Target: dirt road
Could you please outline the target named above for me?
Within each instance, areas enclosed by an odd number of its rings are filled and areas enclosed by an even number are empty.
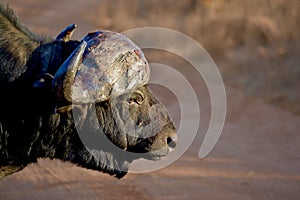
[[[201,160],[197,156],[203,137],[201,130],[193,144],[183,156],[169,167],[155,172],[142,174],[129,174],[124,179],[118,180],[107,175],[97,172],[80,168],[68,163],[63,163],[57,160],[53,161],[42,159],[36,164],[32,164],[22,171],[0,181],[0,199],[179,199],[237,199],[241,200],[260,199],[300,199],[300,117],[279,108],[266,104],[262,100],[245,96],[242,91],[226,86],[228,102],[227,117],[223,132],[217,144],[209,156]],[[75,20],[78,25],[78,37],[95,28],[96,21],[83,22],[83,18],[78,18],[78,14],[85,14],[84,9],[97,5],[97,1],[87,1],[83,4],[73,0],[71,4],[67,1],[47,1],[43,2],[35,0],[23,1],[15,0],[11,3],[23,21],[35,30],[54,35],[67,24],[73,23]],[[208,97],[201,100],[201,120],[205,123],[210,119],[210,113]],[[203,96],[207,95],[204,91]],[[169,106],[172,108],[172,102]]]

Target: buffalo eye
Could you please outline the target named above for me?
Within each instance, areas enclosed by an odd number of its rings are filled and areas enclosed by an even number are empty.
[[[139,105],[143,103],[144,99],[145,98],[141,95],[143,94],[135,93],[127,100],[127,101],[129,105]]]

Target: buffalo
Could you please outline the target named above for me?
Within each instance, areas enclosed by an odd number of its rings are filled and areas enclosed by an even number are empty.
[[[90,33],[80,41],[72,40],[71,36],[76,27],[74,24],[70,25],[54,39],[34,33],[19,21],[14,12],[9,6],[0,3],[0,87],[1,91],[0,114],[0,174],[1,178],[21,170],[30,163],[37,162],[37,158],[54,158],[71,162],[82,167],[107,173],[121,179],[128,171],[129,164],[136,159],[142,158],[156,160],[163,158],[176,146],[176,132],[175,127],[165,107],[153,94],[147,85],[149,78],[149,67],[142,51],[125,36],[111,31],[97,31]]]

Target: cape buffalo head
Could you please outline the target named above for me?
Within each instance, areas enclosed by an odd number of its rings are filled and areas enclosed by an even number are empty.
[[[168,154],[176,146],[176,133],[174,125],[170,118],[166,108],[152,93],[146,84],[149,79],[149,66],[141,50],[126,37],[116,33],[108,31],[97,31],[88,35],[84,38],[79,46],[57,71],[53,80],[53,89],[57,97],[57,112],[72,111],[77,131],[88,152],[80,157],[89,161],[78,161],[82,165],[91,168],[96,168],[100,165],[118,177],[122,177],[128,171],[128,163],[139,158],[143,158],[155,160],[160,159]]]

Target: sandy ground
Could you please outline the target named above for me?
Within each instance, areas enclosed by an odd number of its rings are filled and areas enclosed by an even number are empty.
[[[201,130],[193,144],[183,156],[169,167],[155,172],[140,174],[128,174],[124,179],[118,180],[102,173],[80,168],[68,163],[63,163],[57,160],[42,159],[36,164],[32,164],[22,171],[1,180],[0,185],[0,199],[239,199],[243,200],[258,199],[300,199],[300,137],[299,133],[300,127],[300,117],[279,108],[266,104],[260,99],[247,97],[240,91],[226,86],[228,105],[226,122],[220,139],[215,147],[208,157],[200,160],[197,155],[202,142],[203,135]],[[85,23],[73,13],[84,13],[83,9],[93,5],[96,1],[88,1],[82,6],[77,6],[77,0],[73,1],[70,6],[69,1],[53,1],[46,3],[35,0],[23,1],[16,0],[10,1],[23,21],[35,30],[54,35],[67,24],[77,21],[78,27],[78,37],[95,28],[92,21]],[[210,103],[204,90],[201,96],[201,121],[206,125],[210,116]],[[176,113],[175,107],[170,113]],[[172,110],[172,101],[169,106]]]

